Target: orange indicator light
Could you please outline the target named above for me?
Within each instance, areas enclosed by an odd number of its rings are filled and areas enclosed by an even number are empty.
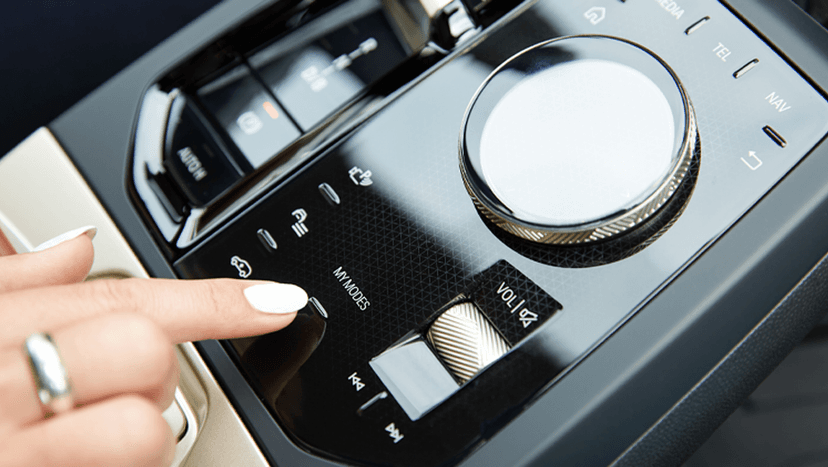
[[[277,110],[273,104],[269,101],[265,101],[263,104],[264,109],[272,119],[276,119],[280,116]]]

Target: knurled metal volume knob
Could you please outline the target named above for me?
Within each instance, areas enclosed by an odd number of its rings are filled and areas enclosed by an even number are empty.
[[[484,368],[504,355],[511,348],[508,344],[476,307],[471,302],[464,302],[453,306],[444,312],[430,327],[426,336],[442,360],[460,382],[464,383],[473,377]]]
[[[460,166],[465,186],[482,215],[493,224],[515,236],[537,243],[563,245],[582,244],[610,239],[627,232],[660,215],[669,202],[687,202],[672,197],[685,181],[696,154],[699,135],[692,106],[679,80],[668,65],[650,51],[623,39],[593,35],[567,37],[538,44],[517,54],[495,69],[478,89],[465,114],[460,144]]]

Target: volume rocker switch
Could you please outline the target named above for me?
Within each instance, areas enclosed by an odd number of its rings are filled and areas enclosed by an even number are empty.
[[[164,167],[193,207],[205,206],[222,194],[241,178],[241,173],[213,132],[204,124],[199,111],[185,96],[179,95],[172,104],[167,129],[164,153]]]

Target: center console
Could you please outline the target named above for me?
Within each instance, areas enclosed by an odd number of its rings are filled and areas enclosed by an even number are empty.
[[[246,6],[228,20],[229,5],[220,5],[51,125],[151,273],[162,277],[262,279],[296,283],[307,290],[311,301],[288,328],[270,335],[195,344],[264,455],[274,465],[480,465],[677,463],[700,442],[819,316],[820,281],[797,312],[784,312],[785,297],[807,285],[828,247],[818,234],[828,154],[819,146],[828,131],[828,101],[815,71],[824,60],[808,54],[804,37],[822,32],[791,4],[771,8],[754,2],[637,0],[541,1],[288,1]],[[771,333],[740,367],[717,373],[762,331]],[[107,143],[84,141],[90,118]],[[695,416],[682,412],[681,400],[699,403]],[[782,12],[802,28],[798,33],[774,16]],[[100,113],[121,95],[115,117]],[[685,429],[698,433],[678,440]]]

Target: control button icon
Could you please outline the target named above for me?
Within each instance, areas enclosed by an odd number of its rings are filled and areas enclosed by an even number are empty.
[[[353,372],[349,377],[348,375],[348,379],[357,392],[364,388],[365,387],[365,383],[363,383],[361,377],[358,376],[357,372]]]
[[[252,111],[248,111],[243,113],[237,118],[236,122],[242,131],[247,135],[252,135],[256,133],[263,128],[263,123],[259,117]]]
[[[391,423],[385,427],[385,431],[389,433],[389,437],[393,439],[394,445],[400,441],[404,438],[404,435],[400,432],[399,428],[396,427],[394,423]]]
[[[182,162],[197,183],[207,176],[208,172],[204,167],[197,155],[196,156],[190,147],[188,146],[177,151],[177,154]]]
[[[239,278],[245,278],[249,277],[252,272],[252,268],[248,262],[238,256],[233,256],[230,261],[230,264],[236,268],[238,272]]]
[[[526,309],[522,309],[519,314],[519,319],[522,324],[524,328],[527,328],[538,320],[538,314]]]
[[[378,43],[376,39],[371,37],[359,44],[358,48],[349,53],[340,55],[331,61],[330,65],[321,70],[316,66],[312,65],[302,71],[300,75],[314,93],[318,93],[326,89],[329,83],[328,78],[331,75],[350,67],[355,59],[377,49]]]
[[[593,25],[597,25],[606,18],[606,9],[603,7],[596,7],[591,8],[584,13],[584,17]]]
[[[755,151],[749,151],[748,161],[743,156],[741,159],[750,169],[754,171],[758,169],[763,163],[756,155]]]
[[[325,89],[328,85],[328,80],[319,74],[321,73],[316,66],[311,66],[304,70],[300,74],[301,78],[307,83],[312,91],[318,93]]]
[[[164,153],[163,165],[175,186],[193,207],[203,207],[221,195],[241,178],[241,172],[233,160],[228,155],[223,145],[215,139],[204,124],[201,112],[189,99],[180,95],[173,101],[170,111]]]
[[[291,213],[298,221],[291,226],[295,234],[300,238],[309,232],[308,227],[304,223],[308,216],[305,210],[301,208],[295,210]]]
[[[372,178],[372,172],[369,170],[364,170],[358,167],[359,166],[355,166],[350,169],[348,173],[351,180],[355,185],[362,186],[369,186],[373,184]]]

